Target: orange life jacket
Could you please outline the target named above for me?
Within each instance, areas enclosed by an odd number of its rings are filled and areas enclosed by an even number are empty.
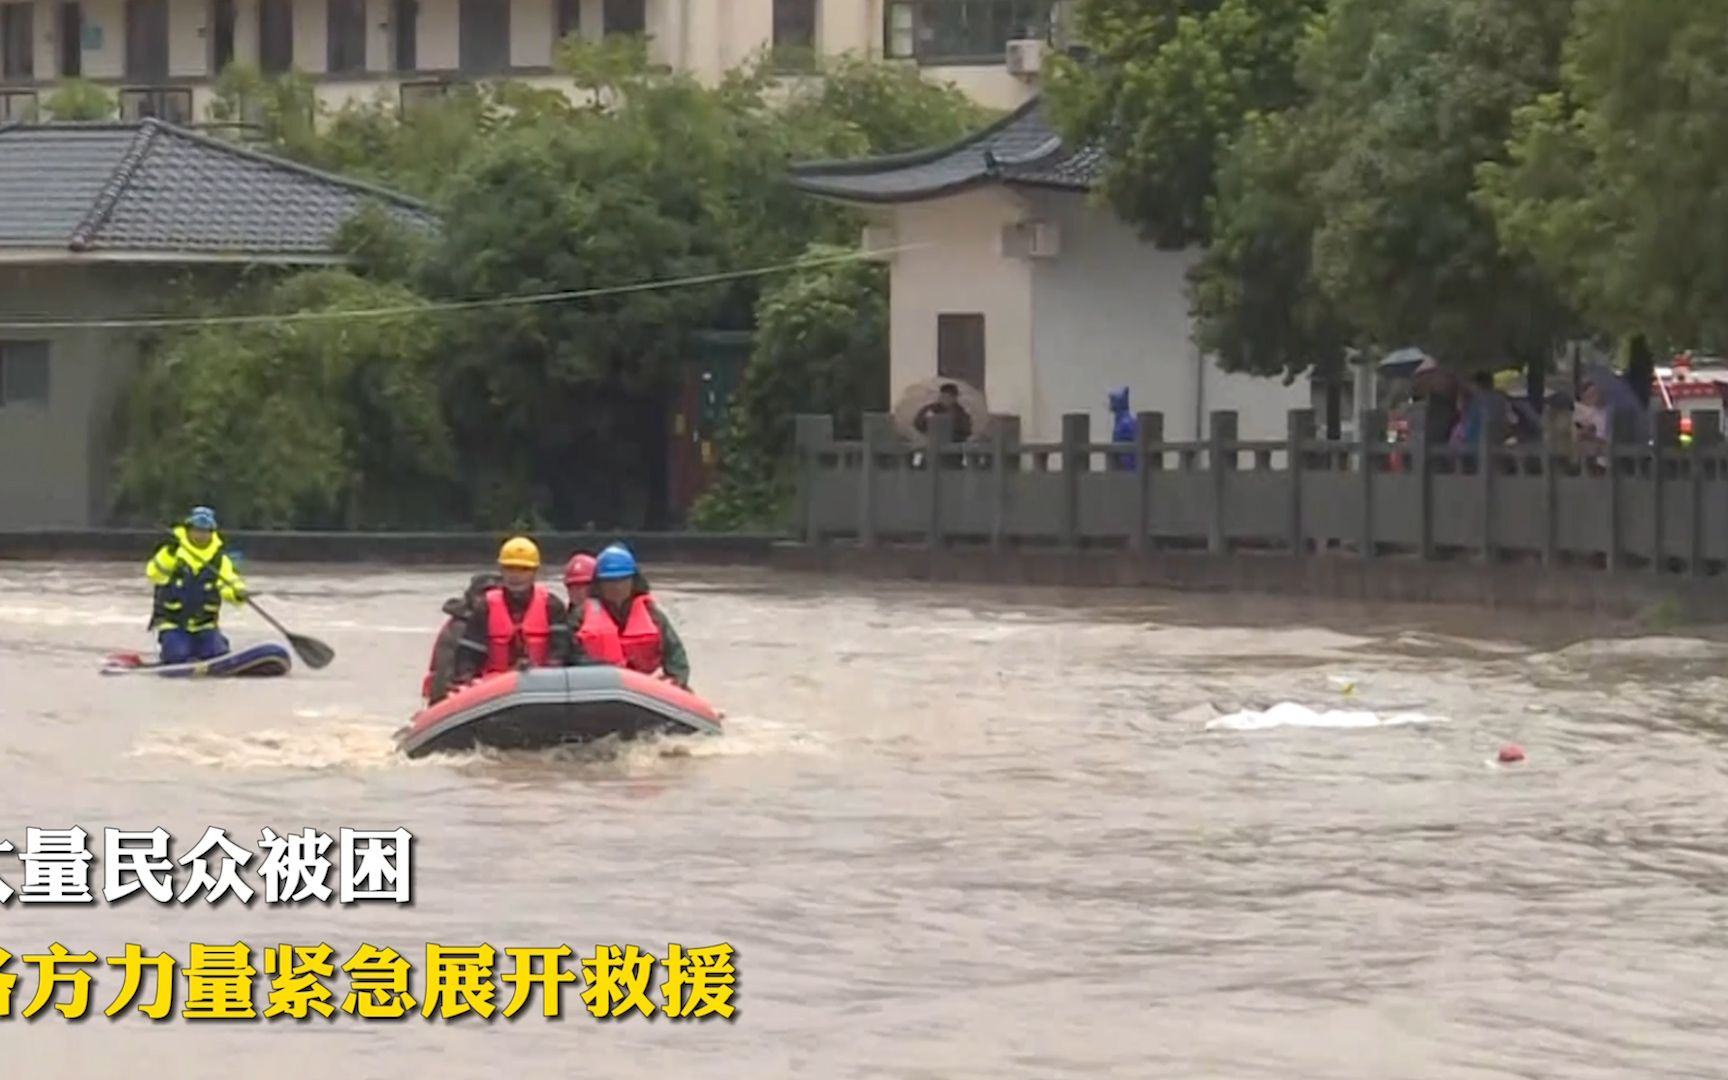
[[[482,674],[487,675],[513,670],[516,660],[524,656],[532,666],[546,666],[549,656],[550,636],[549,595],[544,587],[535,585],[521,622],[514,621],[508,609],[504,590],[500,586],[487,590],[488,618],[488,641],[487,658]]]
[[[663,658],[663,639],[658,626],[651,613],[649,596],[645,594],[634,596],[622,632],[613,617],[600,601],[591,599],[583,606],[583,617],[577,632],[577,639],[585,652],[594,659],[617,666],[625,666],[645,674],[655,674],[661,669]]]

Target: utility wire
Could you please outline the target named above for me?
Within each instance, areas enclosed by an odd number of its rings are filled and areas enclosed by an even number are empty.
[[[370,309],[217,316],[157,317],[83,320],[0,320],[0,331],[107,329],[135,329],[291,323],[391,317],[537,305],[608,296],[692,287],[764,276],[807,268],[846,263],[933,246],[933,242],[924,242],[812,259],[806,258],[769,266],[622,285],[464,301],[433,301],[423,304]]]

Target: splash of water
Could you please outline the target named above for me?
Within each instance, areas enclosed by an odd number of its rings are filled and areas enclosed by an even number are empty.
[[[202,768],[230,771],[265,770],[335,770],[358,771],[412,767],[465,767],[479,765],[603,765],[626,772],[653,768],[668,760],[787,753],[827,753],[828,745],[808,730],[762,718],[728,717],[726,734],[714,738],[652,737],[625,743],[609,739],[588,744],[533,751],[500,751],[484,748],[459,753],[439,754],[411,760],[398,752],[393,736],[400,724],[379,722],[378,718],[358,718],[338,708],[298,709],[295,715],[307,722],[292,729],[270,728],[236,732],[193,726],[157,728],[144,732],[127,756],[168,758]]]

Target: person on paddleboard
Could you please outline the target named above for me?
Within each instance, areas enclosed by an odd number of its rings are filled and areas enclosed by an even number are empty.
[[[212,659],[227,654],[231,646],[219,628],[221,602],[246,603],[247,589],[224,549],[224,543],[217,530],[216,514],[209,506],[194,507],[182,524],[173,527],[170,537],[146,564],[145,572],[153,587],[153,607],[149,628],[158,635],[159,660],[164,665]]]
[[[456,683],[526,667],[564,666],[569,653],[570,631],[567,604],[536,581],[541,560],[538,546],[525,537],[514,537],[504,542],[499,557],[501,584],[485,589],[484,600],[469,617],[455,664]]]
[[[602,550],[596,560],[590,598],[571,616],[575,626],[573,663],[607,663],[652,675],[659,675],[688,690],[691,671],[687,654],[669,618],[654,601],[630,551],[619,543]]]
[[[469,618],[486,607],[486,590],[501,584],[502,578],[498,572],[491,571],[473,575],[463,596],[446,599],[442,609],[447,618],[436,639],[422,687],[422,698],[433,705],[447,696],[455,680],[458,653],[462,646]]]

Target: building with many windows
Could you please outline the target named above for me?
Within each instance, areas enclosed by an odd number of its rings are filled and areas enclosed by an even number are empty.
[[[553,67],[555,44],[572,33],[593,40],[609,34],[646,34],[652,60],[712,79],[764,49],[784,58],[851,53],[911,63],[959,86],[987,106],[1012,109],[1033,94],[1053,25],[1066,21],[1066,0],[0,0],[0,122],[35,119],[57,82],[78,77],[117,91],[124,120],[153,116],[184,125],[204,122],[215,79],[232,61],[250,62],[269,75],[296,69],[316,80],[322,98],[333,105],[383,90],[410,105],[417,95],[436,95],[451,83],[501,77],[556,84]]]

